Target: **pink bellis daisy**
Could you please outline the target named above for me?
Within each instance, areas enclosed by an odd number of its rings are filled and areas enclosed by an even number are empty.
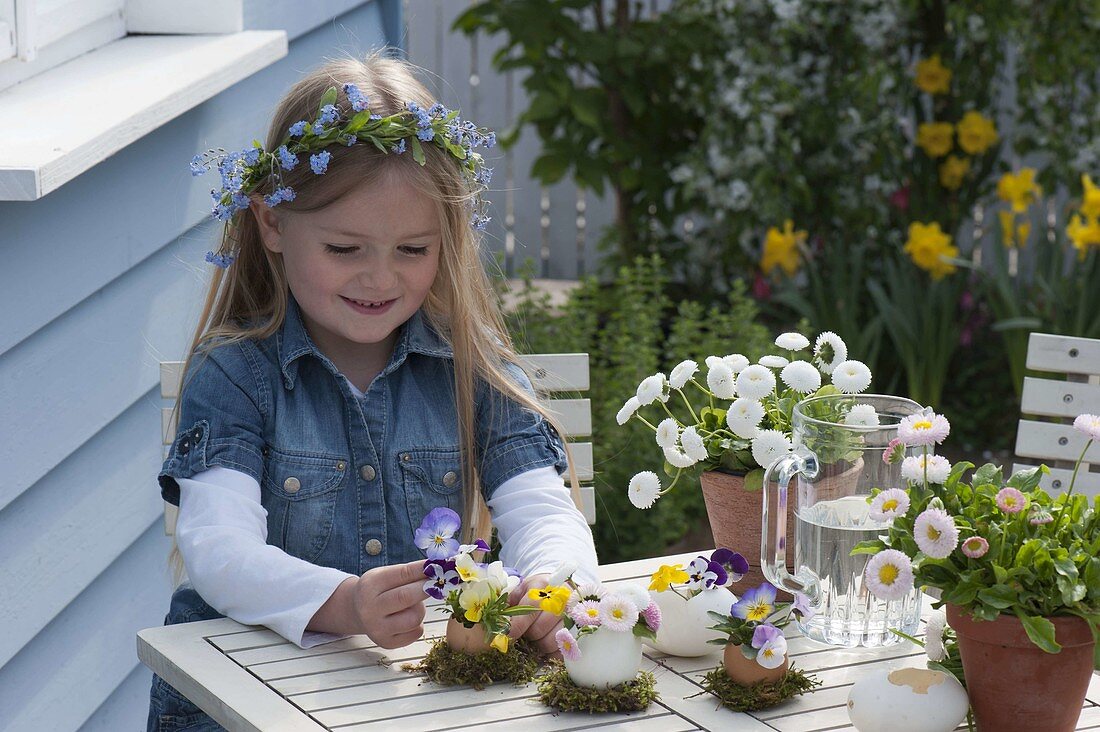
[[[864,573],[865,585],[875,597],[889,601],[902,599],[913,590],[913,572],[910,560],[904,553],[893,549],[887,549],[877,553],[869,560]]]
[[[558,647],[564,658],[570,661],[578,661],[581,657],[581,652],[576,638],[571,634],[569,630],[562,628],[557,631],[555,638]]]
[[[1088,414],[1081,414],[1074,419],[1073,427],[1084,434],[1091,440],[1100,440],[1100,416]]]
[[[655,632],[659,630],[661,623],[661,613],[658,606],[655,602],[652,602],[641,611],[641,615],[649,629]]]
[[[978,536],[974,536],[962,541],[961,550],[965,556],[973,559],[977,559],[983,556],[988,552],[989,546],[988,542],[985,538]]]
[[[569,615],[579,627],[594,626],[599,626],[600,622],[599,600],[581,600],[575,604],[568,611]]]
[[[872,500],[869,511],[869,516],[876,521],[883,522],[906,514],[910,505],[910,500],[908,495],[903,489],[893,488],[881,492]]]
[[[1016,488],[1007,487],[1000,490],[996,495],[995,500],[998,507],[1004,512],[1010,514],[1015,514],[1021,512],[1026,507],[1026,497]]]
[[[914,537],[920,550],[930,557],[940,559],[948,557],[958,544],[958,530],[951,516],[941,509],[933,508],[928,508],[917,517],[914,523]]]
[[[910,415],[902,419],[898,428],[898,437],[909,446],[922,446],[942,443],[950,431],[950,424],[944,416],[926,410],[919,414]]]

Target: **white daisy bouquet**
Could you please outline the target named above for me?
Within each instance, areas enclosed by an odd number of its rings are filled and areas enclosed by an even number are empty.
[[[650,508],[659,496],[669,492],[685,473],[694,476],[706,470],[719,469],[745,475],[745,488],[760,489],[765,468],[792,449],[791,417],[794,406],[805,397],[840,393],[855,395],[867,390],[873,376],[865,363],[849,359],[846,343],[833,332],[822,332],[813,344],[801,333],[790,332],[779,335],[774,344],[787,355],[767,354],[754,363],[742,354],[706,357],[704,374],[695,360],[683,360],[666,375],[660,372],[644,379],[616,415],[620,426],[635,418],[654,431],[657,445],[664,453],[664,472],[673,479],[665,488],[654,471],[642,471],[631,479],[628,490],[631,502],[638,508]],[[841,407],[843,413],[821,415],[826,421],[868,425],[877,418],[871,405],[860,405],[854,396],[851,404]],[[702,395],[708,403],[697,411],[688,394],[698,398]]]
[[[973,471],[968,484],[963,479],[975,466],[967,461],[951,465],[945,458],[931,454],[931,448],[946,439],[951,427],[945,418],[928,410],[902,419],[894,446],[883,455],[886,462],[900,461],[908,487],[872,491],[870,516],[890,523],[886,535],[858,544],[853,553],[872,554],[864,573],[865,586],[876,596],[887,601],[905,597],[915,585],[940,589],[942,602],[958,606],[978,620],[993,620],[1003,613],[1018,616],[1034,645],[1053,654],[1060,650],[1049,616],[1078,615],[1089,622],[1096,637],[1100,632],[1100,500],[1073,493],[1078,469],[1093,442],[1100,439],[1100,415],[1079,415],[1073,426],[1087,437],[1067,491],[1054,499],[1038,485],[1046,466],[1019,471],[1006,479],[1000,467],[989,463]],[[904,457],[906,446],[924,447],[921,455]],[[1100,669],[1100,651],[1094,661]]]

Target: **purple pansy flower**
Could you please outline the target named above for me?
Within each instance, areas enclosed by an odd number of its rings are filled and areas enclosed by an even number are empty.
[[[464,553],[468,554],[475,551],[486,552],[490,552],[490,547],[482,538],[477,538],[473,544],[464,544],[459,547],[458,553]]]
[[[705,557],[698,557],[691,561],[688,568],[689,580],[686,585],[689,590],[711,589],[725,584],[727,580],[727,573],[721,564],[709,560]]]
[[[749,564],[747,560],[744,556],[725,547],[722,547],[715,550],[710,557],[710,561],[721,565],[727,574],[727,580],[721,584],[724,586],[728,586],[740,580],[749,570]]]
[[[461,584],[461,579],[455,568],[455,563],[448,559],[426,560],[423,571],[428,580],[424,585],[424,592],[435,599],[442,600],[446,597],[450,588]]]
[[[752,647],[758,649],[762,647],[769,641],[773,640],[777,637],[782,637],[782,631],[775,626],[768,624],[763,624],[755,627],[751,641]]]
[[[428,514],[414,534],[414,542],[417,547],[424,551],[428,559],[447,559],[453,556],[459,550],[459,541],[453,537],[459,530],[461,523],[459,516],[455,511],[445,507],[437,507]]]
[[[731,616],[750,621],[762,622],[773,612],[776,595],[776,588],[769,583],[765,583],[746,592],[740,600],[731,606]]]
[[[810,604],[808,596],[802,593],[795,593],[794,597],[794,601],[791,606],[791,611],[799,614],[802,620],[807,620],[811,618],[815,615],[815,611]]]

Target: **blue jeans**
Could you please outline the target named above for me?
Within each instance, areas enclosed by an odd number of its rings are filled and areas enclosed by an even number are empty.
[[[154,673],[151,688],[147,732],[223,732],[224,728],[159,676]],[[190,585],[183,583],[173,594],[169,612],[165,618],[165,625],[213,619],[224,617],[208,605]]]

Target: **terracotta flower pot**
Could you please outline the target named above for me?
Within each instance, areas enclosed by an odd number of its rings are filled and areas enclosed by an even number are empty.
[[[452,650],[469,654],[475,654],[489,650],[492,646],[485,640],[485,628],[479,623],[470,628],[468,628],[453,618],[448,620],[446,634],[446,642]]]
[[[1001,615],[993,621],[975,621],[963,608],[947,604],[947,620],[957,635],[968,693],[978,728],[981,732],[1022,732],[1040,730],[1047,732],[1069,732],[1075,729],[1093,671],[1094,640],[1087,622],[1075,616],[1048,617],[1055,627],[1055,639],[1063,647],[1058,654],[1047,653],[1031,642],[1018,618],[1013,615]]]
[[[730,644],[725,646],[723,658],[723,667],[727,675],[737,684],[743,686],[750,686],[760,683],[774,683],[783,679],[789,667],[789,657],[785,656],[783,664],[773,669],[764,668],[754,659],[745,658],[739,645]]]

